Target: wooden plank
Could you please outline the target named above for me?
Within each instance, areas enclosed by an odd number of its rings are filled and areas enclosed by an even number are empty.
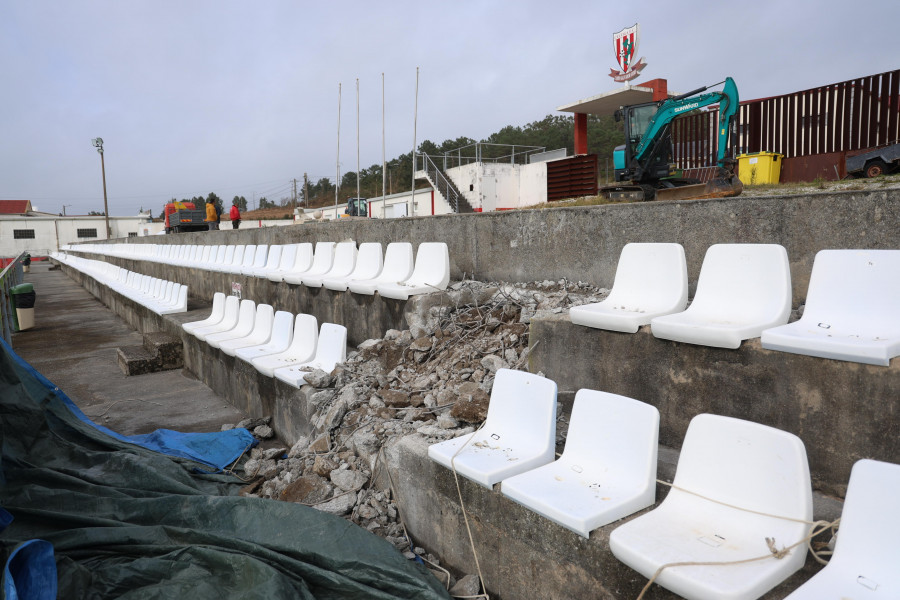
[[[888,133],[888,139],[889,143],[893,143],[900,142],[900,70],[896,70],[891,73],[891,77],[889,110]]]

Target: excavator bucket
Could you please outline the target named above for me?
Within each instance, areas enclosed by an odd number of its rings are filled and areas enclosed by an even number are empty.
[[[656,200],[676,200],[721,198],[739,196],[742,192],[743,186],[738,176],[732,175],[728,177],[715,177],[704,183],[656,190]]]

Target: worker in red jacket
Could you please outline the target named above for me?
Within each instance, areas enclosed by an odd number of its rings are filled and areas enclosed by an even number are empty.
[[[233,229],[238,229],[240,224],[241,218],[240,212],[238,208],[236,201],[230,209],[230,218],[232,225]]]

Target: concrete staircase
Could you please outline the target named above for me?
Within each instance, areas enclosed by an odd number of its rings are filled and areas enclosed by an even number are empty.
[[[143,344],[139,346],[125,346],[117,349],[117,356],[119,367],[126,376],[131,376],[183,368],[183,344],[181,339],[163,332],[151,332],[143,335]]]
[[[452,181],[446,174],[432,159],[428,154],[420,154],[422,161],[422,171],[427,179],[439,194],[441,194],[456,213],[473,213],[475,210]]]

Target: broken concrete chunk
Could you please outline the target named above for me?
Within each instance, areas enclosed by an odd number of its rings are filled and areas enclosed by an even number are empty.
[[[309,439],[305,436],[301,436],[293,445],[288,453],[288,458],[295,458],[303,454],[307,449],[310,443]]]
[[[409,406],[410,402],[409,394],[400,390],[386,389],[378,392],[385,404],[389,406],[400,407]]]
[[[270,426],[266,425],[260,425],[255,427],[252,432],[255,437],[262,439],[268,439],[274,436],[274,432]]]
[[[307,504],[313,504],[324,501],[331,495],[332,488],[325,479],[314,475],[308,475],[299,478],[285,487],[281,493],[280,498],[285,501]]]
[[[337,487],[344,491],[355,491],[360,489],[368,482],[368,477],[358,471],[346,469],[338,469],[330,472],[330,479]]]
[[[464,597],[469,596],[477,596],[480,592],[480,580],[476,574],[469,574],[458,581],[449,591],[450,595],[456,597],[460,596]]]
[[[317,504],[313,507],[318,510],[339,516],[343,516],[351,511],[355,505],[356,499],[355,494],[347,494],[335,497],[325,503]]]
[[[500,369],[509,368],[509,365],[505,359],[495,355],[489,355],[482,358],[480,362],[481,366],[489,373],[495,373]]]
[[[311,385],[316,388],[325,388],[331,385],[333,379],[331,375],[320,369],[316,369],[311,372],[306,374],[304,378],[307,384]]]

